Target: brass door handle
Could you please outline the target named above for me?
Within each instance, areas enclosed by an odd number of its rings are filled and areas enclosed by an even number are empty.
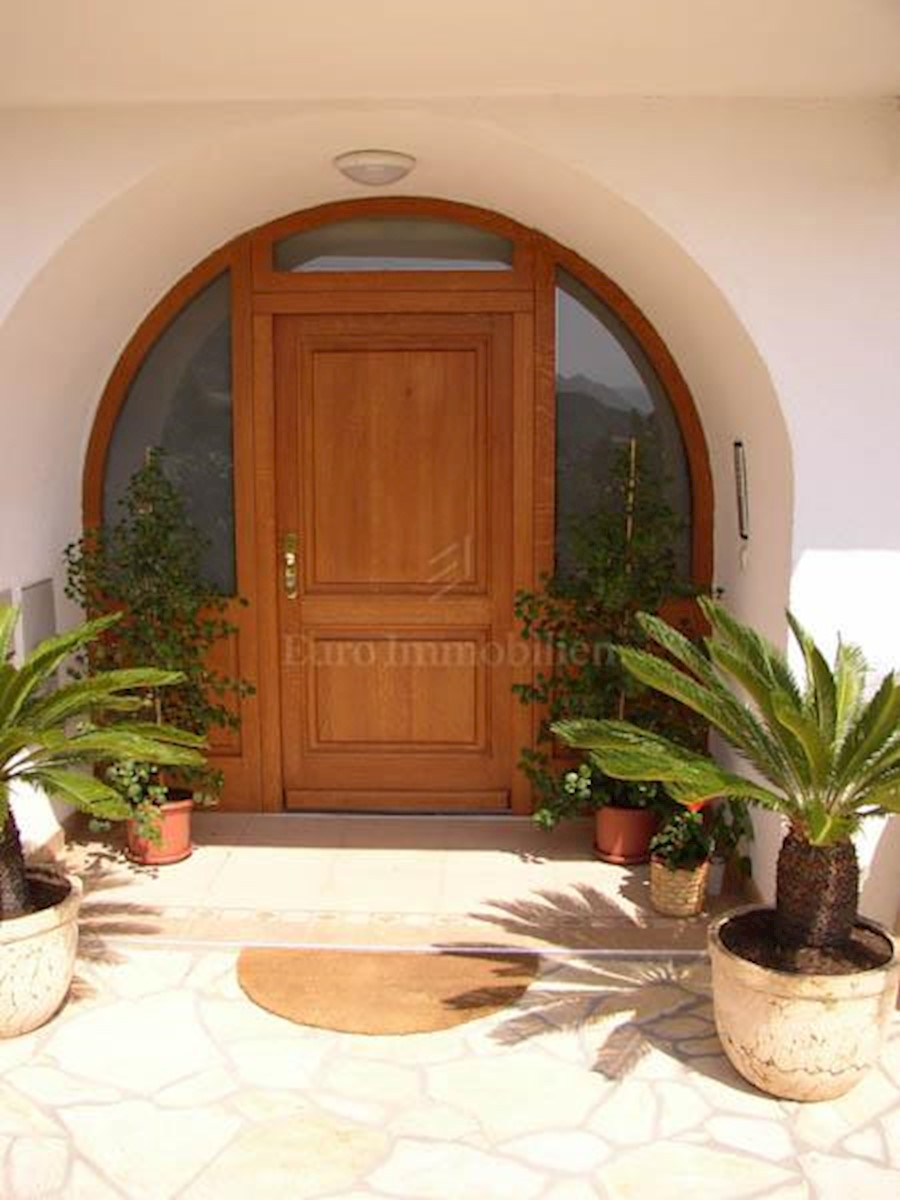
[[[298,596],[298,582],[299,576],[297,535],[293,534],[286,534],[283,539],[283,579],[285,595],[288,600],[296,600]]]

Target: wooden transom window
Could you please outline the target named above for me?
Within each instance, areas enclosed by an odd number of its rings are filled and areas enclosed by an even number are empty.
[[[509,239],[479,227],[458,222],[422,217],[381,216],[338,221],[288,235],[274,242],[272,248],[274,269],[281,272],[408,271],[506,271],[512,267],[513,245]]]

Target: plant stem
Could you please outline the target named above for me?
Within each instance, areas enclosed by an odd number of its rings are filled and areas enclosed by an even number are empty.
[[[0,921],[27,915],[32,909],[29,886],[25,871],[25,863],[18,829],[10,810],[0,833]]]
[[[814,846],[802,838],[790,833],[785,837],[778,859],[775,933],[777,941],[783,946],[838,947],[848,939],[856,921],[859,884],[859,872],[855,850],[850,840],[825,847]]]

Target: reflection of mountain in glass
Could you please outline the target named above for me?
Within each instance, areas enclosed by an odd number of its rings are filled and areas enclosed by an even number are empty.
[[[184,499],[188,517],[210,543],[204,562],[206,578],[228,596],[236,590],[232,448],[230,300],[230,278],[227,271],[209,284],[182,309],[154,343],[135,376],[115,427],[108,454],[104,492],[104,521],[111,522],[117,518],[117,505],[135,471],[143,465],[148,448],[162,447],[164,469]]]
[[[590,384],[590,390],[569,389],[567,384],[581,381],[561,381],[557,396],[557,519],[596,511],[610,477],[610,469],[615,454],[635,436],[642,444],[653,436],[655,422],[652,415],[643,415],[618,394],[595,384]],[[654,456],[661,467],[658,445],[654,445]]]
[[[165,471],[184,499],[188,519],[211,540],[203,563],[207,578],[226,594],[234,594],[234,533],[230,355],[230,328],[227,322],[215,329],[201,346],[179,382],[162,435]]]
[[[681,435],[670,402],[639,346],[621,325],[582,284],[561,275],[557,309],[559,356],[556,390],[556,571],[565,574],[572,565],[570,529],[573,521],[598,511],[611,478],[612,462],[633,437],[637,439],[642,470],[649,469],[663,481],[666,500],[685,525],[675,549],[680,573],[686,581],[690,576],[690,533],[691,495],[688,468]]]
[[[565,575],[572,566],[571,529],[573,520],[591,515],[600,509],[611,480],[614,460],[627,448],[632,437],[636,438],[642,472],[650,471],[665,481],[664,494],[673,511],[684,519],[685,528],[675,549],[680,573],[686,581],[690,576],[689,493],[674,480],[655,413],[644,414],[629,403],[629,398],[592,384],[589,391],[567,390],[567,385],[577,381],[561,381],[562,390],[557,393],[556,504],[556,572]]]

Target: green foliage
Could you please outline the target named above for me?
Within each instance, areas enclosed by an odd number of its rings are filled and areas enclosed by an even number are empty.
[[[142,694],[149,688],[161,695],[182,683],[182,676],[176,672],[150,668],[93,672],[80,680],[52,689],[60,666],[70,655],[80,653],[110,634],[119,620],[118,613],[91,621],[68,633],[43,641],[17,669],[10,660],[11,639],[18,616],[16,608],[0,607],[0,829],[9,817],[9,791],[14,781],[33,785],[104,821],[130,818],[131,810],[117,789],[81,769],[87,765],[115,762],[137,757],[146,762],[187,771],[203,766],[202,740],[192,732],[167,726],[147,725],[126,716],[142,707]]]
[[[642,646],[646,638],[634,618],[639,609],[656,608],[673,595],[692,593],[681,582],[674,550],[682,524],[667,502],[659,476],[626,449],[616,457],[600,506],[592,516],[573,521],[571,567],[543,580],[540,590],[517,592],[515,610],[523,639],[532,643],[537,664],[533,683],[513,685],[522,703],[538,705],[547,715],[539,730],[537,749],[523,749],[518,765],[531,781],[538,803],[533,820],[542,828],[553,828],[560,820],[610,804],[622,807],[671,807],[667,795],[654,783],[623,781],[603,772],[594,760],[575,771],[557,772],[553,769],[552,723],[590,716],[621,716],[626,709],[634,722],[690,744],[703,745],[706,727],[679,707],[638,684],[624,669],[617,648],[626,645]]]
[[[76,674],[83,677],[91,670],[126,669],[146,662],[181,673],[182,680],[177,686],[152,693],[146,698],[150,720],[187,729],[205,738],[215,728],[235,729],[240,722],[228,698],[245,696],[253,690],[246,682],[222,674],[209,666],[210,649],[236,630],[226,616],[227,600],[205,580],[200,566],[207,542],[186,517],[182,499],[165,474],[162,452],[152,451],[145,465],[133,476],[121,504],[122,516],[113,526],[88,531],[78,542],[66,547],[67,595],[89,613],[122,610],[122,621],[107,630],[90,646],[90,660],[82,653]],[[221,775],[205,765],[178,773],[184,783],[214,797],[221,788]]]
[[[804,655],[804,680],[795,679],[784,656],[757,633],[733,618],[720,604],[701,599],[701,605],[713,631],[702,653],[662,620],[644,612],[639,619],[644,630],[668,658],[631,647],[621,649],[623,666],[637,679],[706,718],[769,785],[759,784],[721,768],[717,763],[625,721],[580,720],[556,722],[554,732],[568,744],[589,750],[589,758],[618,779],[660,782],[674,800],[691,806],[719,796],[741,797],[786,816],[795,835],[817,846],[830,846],[848,839],[865,817],[900,812],[900,685],[890,672],[869,700],[865,700],[867,666],[858,648],[839,645],[833,669],[795,618],[789,614],[790,628]]]
[[[168,799],[169,789],[161,780],[159,768],[151,763],[127,760],[109,764],[104,773],[104,778],[129,805],[138,836],[159,845],[162,839],[159,818],[159,807]],[[107,822],[98,821],[94,824],[102,828],[108,826]]]
[[[712,841],[705,827],[701,813],[684,810],[673,812],[666,822],[650,841],[650,855],[671,870],[693,870],[709,859],[712,848]]]

